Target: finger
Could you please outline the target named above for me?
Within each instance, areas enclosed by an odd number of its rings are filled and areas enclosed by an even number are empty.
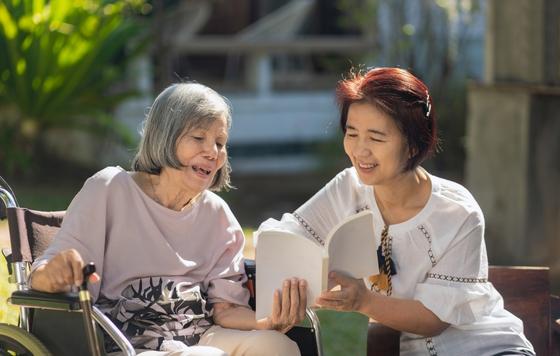
[[[298,285],[299,299],[298,320],[299,321],[305,320],[307,301],[307,284],[305,280],[300,280]]]
[[[338,300],[345,299],[347,294],[346,291],[341,290],[338,290],[334,291],[326,291],[320,294],[319,298],[326,300]]]
[[[49,273],[56,289],[61,289],[67,285],[72,283],[72,271],[68,267],[65,254],[61,254],[55,258],[47,265]]]
[[[290,285],[290,307],[289,318],[290,324],[295,324],[298,322],[299,306],[300,301],[299,298],[299,286],[298,288],[299,283],[298,279],[292,277]]]
[[[280,317],[281,311],[280,291],[279,290],[275,290],[273,294],[272,315],[271,314],[272,319],[272,323],[275,324]]]
[[[282,298],[281,297],[282,303],[282,305],[281,316],[282,319],[284,322],[289,315],[290,311],[290,291],[291,281],[286,279],[283,283]]]
[[[316,299],[316,303],[322,307],[320,308],[323,308],[335,310],[340,310],[341,302],[340,300],[330,299],[325,299],[320,297]]]
[[[83,270],[82,270],[84,265],[83,261],[81,257],[78,252],[73,252],[68,256],[69,262],[73,277],[71,283],[77,286],[80,286],[83,282]]]
[[[100,281],[100,276],[96,273],[92,273],[94,274],[90,275],[89,280],[90,283],[96,283]]]

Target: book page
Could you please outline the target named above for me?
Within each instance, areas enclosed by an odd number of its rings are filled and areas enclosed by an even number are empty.
[[[373,223],[373,214],[369,211],[364,211],[351,216],[336,227],[327,241],[327,245],[329,257],[329,271],[335,271],[354,278],[363,278],[379,273],[377,254],[377,247],[375,243]]]
[[[304,237],[285,231],[264,231],[259,234],[256,249],[256,320],[269,316],[272,310],[273,296],[274,290],[282,290],[282,282],[288,278],[295,277],[306,280],[308,285],[307,302],[308,307],[313,306],[315,298],[327,287],[327,271],[328,261],[325,250],[323,247]]]

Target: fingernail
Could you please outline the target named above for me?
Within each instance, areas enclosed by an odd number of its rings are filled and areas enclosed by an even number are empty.
[[[91,283],[95,283],[99,281],[100,280],[100,276],[96,273],[94,273],[89,276],[89,282]]]

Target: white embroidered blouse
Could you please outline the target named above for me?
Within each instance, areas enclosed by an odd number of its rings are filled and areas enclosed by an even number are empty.
[[[401,355],[490,355],[517,347],[532,350],[532,346],[523,334],[522,321],[504,309],[502,297],[487,280],[488,266],[484,235],[484,219],[481,209],[468,190],[456,183],[428,174],[432,185],[432,193],[425,207],[414,217],[402,223],[389,225],[389,236],[392,242],[392,257],[398,274],[392,276],[393,296],[417,300],[450,325],[441,335],[429,338],[408,333],[401,333]],[[329,231],[345,217],[365,209],[371,209],[374,215],[375,237],[378,246],[384,223],[374,197],[373,188],[361,182],[354,168],[348,168],[340,173],[293,214],[284,214],[280,222],[270,218],[260,226],[259,230],[281,228],[298,232],[313,239],[315,234],[324,239]]]

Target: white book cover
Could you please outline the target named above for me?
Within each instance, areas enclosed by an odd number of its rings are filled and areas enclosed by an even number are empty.
[[[325,246],[307,236],[303,236],[283,230],[273,230],[263,231],[258,234],[256,248],[256,318],[260,319],[271,315],[274,290],[281,290],[283,280],[294,277],[306,280],[308,284],[307,307],[313,306],[315,299],[323,291],[328,290],[328,271],[335,271],[354,278],[363,278],[379,273],[373,225],[373,214],[367,210],[348,217],[332,229],[325,241]]]

